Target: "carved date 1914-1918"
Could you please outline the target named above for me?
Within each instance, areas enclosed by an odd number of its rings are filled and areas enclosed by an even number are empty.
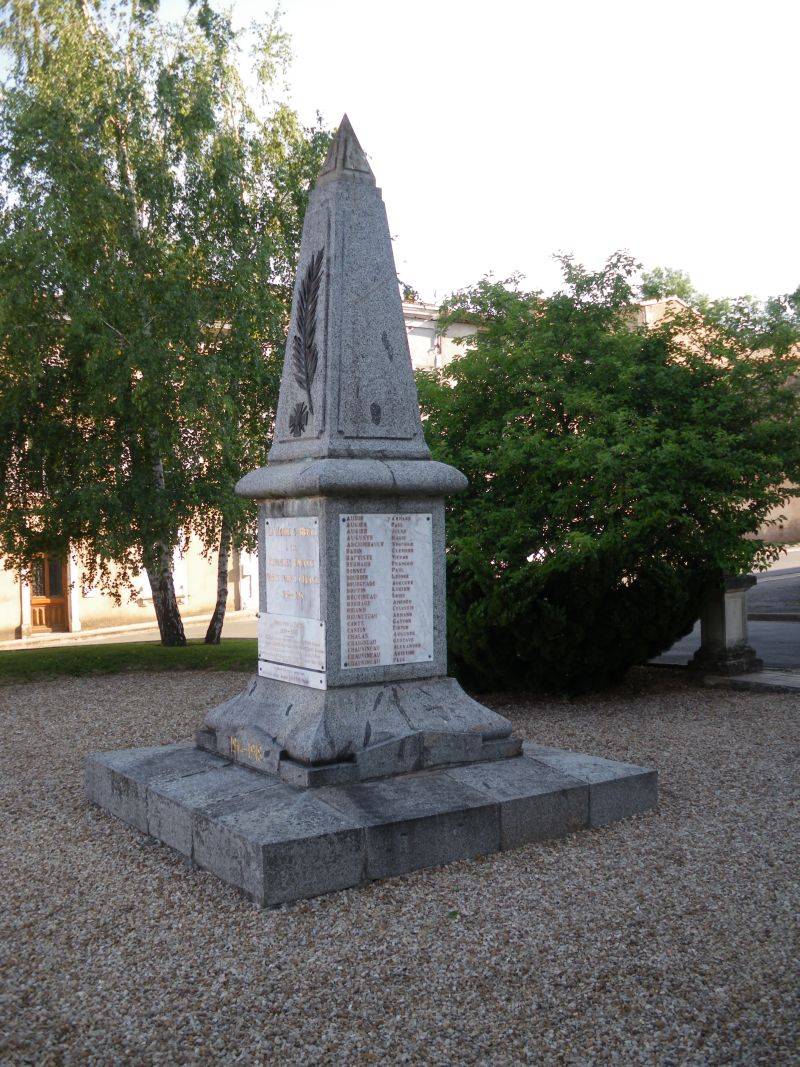
[[[250,759],[256,761],[263,761],[264,753],[263,746],[254,742],[243,743],[238,737],[231,736],[229,739],[231,753],[234,758],[240,758],[245,755]]]
[[[316,317],[324,254],[324,248],[312,255],[302,281],[298,295],[295,333],[292,343],[292,366],[295,383],[303,390],[306,399],[295,404],[289,416],[289,429],[292,436],[300,437],[306,429],[310,415],[314,414],[312,388],[318,365],[318,350],[316,340]]]

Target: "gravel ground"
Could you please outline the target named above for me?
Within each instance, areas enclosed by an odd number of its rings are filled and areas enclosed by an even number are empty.
[[[190,735],[200,712],[241,689],[245,676],[209,673],[143,674],[7,686],[0,690],[3,736],[0,787],[4,817],[0,1019],[0,1060],[4,1063],[378,1063],[602,1063],[637,1064],[800,1063],[797,955],[797,759],[800,697],[703,689],[671,671],[637,671],[626,685],[603,697],[572,701],[496,696],[487,700],[533,740],[655,766],[661,773],[661,811],[616,826],[262,913],[222,883],[83,802],[81,758],[90,750],[170,742]]]

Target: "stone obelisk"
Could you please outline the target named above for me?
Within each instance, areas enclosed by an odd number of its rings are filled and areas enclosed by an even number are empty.
[[[258,670],[243,693],[209,713],[194,743],[96,753],[87,756],[85,782],[88,799],[268,906],[531,843],[648,810],[657,802],[655,771],[527,744],[523,753],[506,720],[468,697],[446,673],[444,547],[444,499],[466,486],[457,469],[432,461],[424,441],[384,206],[366,158],[345,117],[311,197],[305,222],[273,442],[267,466],[242,478],[237,491],[259,502],[260,604]]]
[[[345,115],[311,196],[304,225],[273,441],[266,466],[243,477],[236,492],[259,502],[260,611],[258,675],[244,693],[208,715],[200,743],[232,759],[279,773],[293,782],[343,781],[519,752],[508,721],[468,697],[446,671],[444,498],[466,487],[466,478],[454,468],[432,460],[424,439],[385,208],[369,164]],[[326,775],[307,773],[324,765]]]

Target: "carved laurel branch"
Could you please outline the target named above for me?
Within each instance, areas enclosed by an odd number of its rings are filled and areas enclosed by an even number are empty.
[[[309,411],[313,416],[312,388],[318,365],[318,352],[316,342],[316,314],[321,281],[324,252],[324,248],[313,254],[303,277],[298,296],[296,329],[293,341],[293,370],[295,382],[306,393],[308,408],[304,419],[299,411],[300,405],[296,405],[290,420],[290,431],[295,436],[300,436],[307,424]]]

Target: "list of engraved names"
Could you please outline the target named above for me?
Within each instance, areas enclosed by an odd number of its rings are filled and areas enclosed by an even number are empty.
[[[340,575],[342,666],[348,668],[432,661],[433,649],[432,525],[430,514],[372,514],[367,513],[341,516]]]

